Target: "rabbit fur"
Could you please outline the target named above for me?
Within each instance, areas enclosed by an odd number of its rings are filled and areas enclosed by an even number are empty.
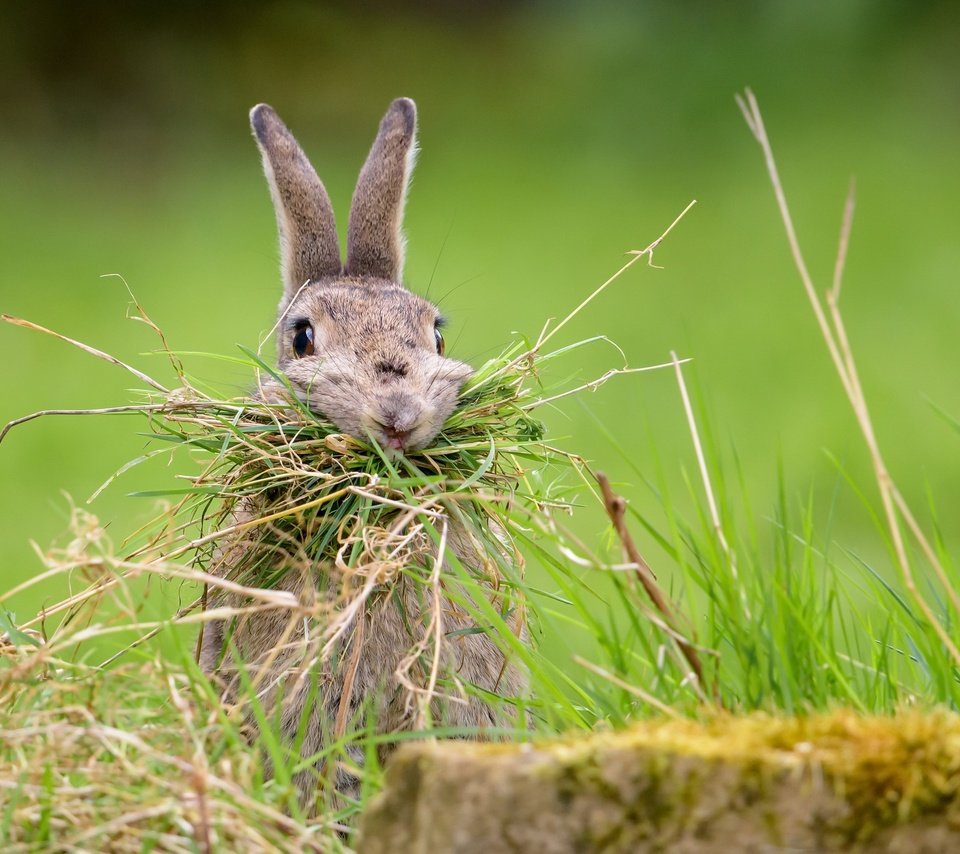
[[[428,446],[456,406],[459,389],[472,372],[468,365],[443,355],[437,308],[401,285],[404,253],[401,219],[416,150],[416,107],[410,99],[397,99],[388,109],[359,177],[350,212],[345,265],[341,260],[332,207],[324,186],[291,133],[270,106],[260,104],[251,111],[251,125],[261,153],[278,223],[283,287],[277,330],[278,367],[302,401],[346,433],[403,452]],[[329,658],[316,665],[310,679],[300,678],[310,629],[282,609],[258,610],[237,618],[230,629],[224,620],[206,623],[200,645],[200,666],[220,683],[228,703],[242,699],[234,651],[254,684],[266,714],[280,707],[281,733],[291,739],[300,729],[303,757],[317,754],[349,720],[354,727],[369,713],[378,733],[396,732],[415,727],[415,705],[397,677],[404,659],[425,636],[425,590],[400,576],[392,588],[379,591],[367,602]],[[521,697],[525,689],[525,676],[473,622],[462,607],[444,599],[440,676],[504,697]],[[469,728],[518,725],[518,718],[505,703],[488,703],[472,692],[432,699],[430,713],[433,724]],[[277,588],[291,592],[305,605],[330,597],[337,580],[329,567],[306,566],[287,555]],[[451,519],[447,547],[466,566],[483,566],[481,548]],[[245,550],[256,547],[251,534],[228,539],[214,558],[213,573],[227,576]],[[331,779],[339,792],[356,795],[359,778],[349,764],[363,765],[359,750],[348,749],[351,763],[339,763]],[[294,777],[304,803],[314,799],[323,766],[302,771]],[[413,559],[430,567],[437,550],[426,536],[413,550]],[[250,605],[236,593],[212,592],[208,607]],[[283,401],[287,390],[273,379],[264,381],[258,394],[269,400]],[[233,521],[254,519],[268,510],[264,503],[242,506]],[[512,616],[515,630],[522,635],[519,616]],[[255,730],[255,717],[246,711],[246,722]]]

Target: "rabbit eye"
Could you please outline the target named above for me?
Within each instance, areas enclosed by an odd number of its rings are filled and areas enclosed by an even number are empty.
[[[293,347],[296,357],[300,358],[314,353],[314,334],[312,326],[308,324],[297,329],[293,341]]]
[[[445,351],[445,344],[443,336],[439,328],[435,327],[435,337],[437,353],[440,355],[443,355]]]

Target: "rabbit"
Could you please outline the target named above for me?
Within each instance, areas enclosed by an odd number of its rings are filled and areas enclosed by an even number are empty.
[[[389,453],[409,453],[430,445],[457,404],[458,392],[472,372],[470,366],[445,355],[438,308],[402,285],[405,246],[400,224],[416,152],[416,109],[413,101],[402,97],[390,105],[358,179],[350,213],[345,265],[341,258],[332,208],[326,190],[295,139],[271,107],[261,103],[250,112],[253,133],[260,150],[279,228],[283,290],[279,306],[277,367],[304,404],[345,432],[364,441],[371,436]],[[200,668],[220,683],[228,703],[242,698],[233,650],[238,652],[268,716],[279,705],[282,736],[291,739],[300,731],[302,757],[313,756],[341,732],[346,721],[355,726],[369,720],[380,734],[413,729],[418,718],[398,675],[412,647],[423,641],[427,616],[423,590],[399,577],[396,587],[370,599],[328,659],[318,664],[314,681],[298,678],[307,634],[302,622],[279,610],[260,610],[236,618],[233,625],[217,619],[205,624],[199,647]],[[481,694],[522,699],[527,689],[527,676],[468,616],[463,607],[444,598],[439,674],[480,690],[430,701],[432,723],[465,728],[527,726],[525,714],[507,703],[487,702]],[[349,747],[349,762],[339,762],[331,775],[323,765],[299,772],[294,778],[303,804],[314,802],[320,779],[330,779],[337,792],[352,798],[358,794],[362,752]],[[332,582],[328,566],[289,566],[275,586],[308,603],[328,595]],[[483,557],[462,527],[450,519],[447,548],[466,566],[482,566]],[[226,576],[252,542],[240,536],[226,542],[215,557],[214,573]],[[430,567],[437,554],[433,542],[425,538],[415,546],[412,559]],[[250,605],[236,593],[212,593],[208,607]],[[269,400],[285,400],[286,388],[274,380],[264,380],[258,394]],[[520,606],[507,619],[519,638],[526,639]],[[238,515],[252,520],[264,507],[247,506]],[[247,711],[245,720],[255,732],[256,719]],[[387,745],[379,751],[383,760],[391,749]]]

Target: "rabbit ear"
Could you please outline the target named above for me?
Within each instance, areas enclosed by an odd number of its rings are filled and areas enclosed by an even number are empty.
[[[251,125],[262,155],[264,171],[268,182],[275,209],[281,245],[281,267],[286,299],[291,298],[308,280],[341,274],[340,252],[332,206],[324,186],[293,136],[270,106],[261,104],[253,108],[250,114]]]
[[[404,262],[404,239],[400,229],[408,181],[413,168],[416,150],[416,108],[413,100],[402,98],[394,101],[381,122],[378,134],[360,174],[352,203],[348,229],[346,274],[376,277],[400,281]]]

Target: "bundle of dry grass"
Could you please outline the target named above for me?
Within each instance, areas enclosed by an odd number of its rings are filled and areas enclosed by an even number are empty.
[[[464,388],[460,406],[430,449],[402,456],[341,433],[291,396],[287,406],[250,400],[238,404],[196,400],[152,414],[153,428],[162,438],[203,453],[207,463],[173,513],[176,517],[201,519],[201,536],[191,541],[196,565],[215,566],[217,577],[255,590],[276,589],[281,574],[321,566],[338,582],[316,610],[326,611],[323,632],[327,651],[373,591],[391,585],[402,572],[431,571],[413,558],[440,540],[445,521],[454,520],[486,557],[480,566],[465,567],[483,586],[504,591],[503,613],[510,609],[511,578],[522,569],[522,559],[510,536],[512,514],[542,508],[542,500],[524,480],[530,472],[571,458],[542,443],[542,425],[528,412],[537,402],[533,356],[516,348],[484,367]]]

